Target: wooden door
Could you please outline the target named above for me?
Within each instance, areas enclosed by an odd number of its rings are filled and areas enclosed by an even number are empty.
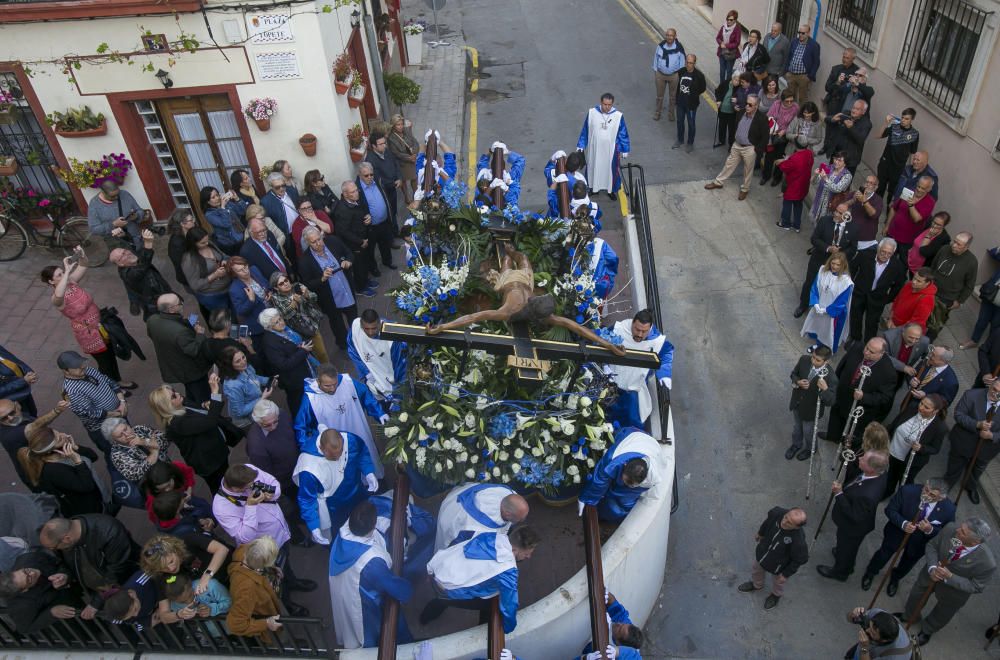
[[[209,95],[159,100],[156,104],[188,195],[200,219],[204,221],[200,207],[200,189],[207,187],[213,187],[220,191],[228,190],[231,173],[238,169],[250,170],[249,161],[234,111],[226,95]]]

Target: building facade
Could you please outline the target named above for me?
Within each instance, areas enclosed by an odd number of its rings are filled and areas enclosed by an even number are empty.
[[[53,173],[53,167],[68,168],[69,159],[88,160],[122,152],[134,165],[123,186],[162,220],[180,205],[197,209],[201,187],[229,188],[229,175],[238,168],[250,170],[261,193],[260,170],[280,159],[289,161],[299,182],[307,170],[319,169],[338,192],[336,182],[354,176],[346,132],[359,123],[367,133],[369,120],[378,118],[382,105],[376,84],[383,70],[406,64],[398,0],[295,0],[279,3],[228,3],[218,0],[108,0],[0,2],[0,92],[14,97],[14,119],[0,120],[0,156],[14,156],[19,166],[9,183],[47,193],[63,190],[73,194],[76,210],[82,213],[96,189],[74,190]],[[57,135],[45,122],[46,114],[85,106],[106,117],[107,133],[88,137]],[[336,89],[333,62],[345,52],[364,86],[363,92]],[[269,127],[261,127],[242,112],[248,103],[261,97],[278,101]],[[316,136],[315,155],[308,155],[298,140],[306,133]]]
[[[1000,47],[996,44],[1000,22],[1000,2],[993,0],[735,0],[713,3],[713,25],[721,25],[728,10],[737,9],[742,24],[766,34],[774,20],[783,21],[783,31],[793,39],[799,23],[817,30],[816,38],[821,47],[821,66],[810,95],[818,104],[824,95],[823,86],[830,67],[839,63],[845,47],[857,50],[857,62],[869,69],[869,83],[875,90],[870,111],[874,128],[864,150],[864,162],[874,170],[885,143],[877,138],[887,114],[899,115],[904,108],[913,107],[918,111],[914,124],[920,131],[920,147],[929,153],[931,165],[941,176],[938,208],[952,213],[952,230],[971,230],[977,238],[983,274],[993,272],[993,264],[982,257],[984,249],[997,244],[995,212],[988,191],[1000,185],[1000,117],[996,110],[1000,101],[1000,88],[990,82],[989,74],[1000,71]]]

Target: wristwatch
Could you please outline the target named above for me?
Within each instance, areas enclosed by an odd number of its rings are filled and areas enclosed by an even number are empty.
[[[214,571],[211,569],[207,569],[202,573],[210,577],[214,576]]]

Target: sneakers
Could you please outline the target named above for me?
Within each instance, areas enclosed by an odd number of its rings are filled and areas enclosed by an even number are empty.
[[[775,223],[775,226],[785,231],[789,231],[793,228],[791,226],[787,226],[782,224],[780,220]]]
[[[755,587],[752,581],[748,581],[743,583],[738,586],[738,591],[746,593],[756,591],[760,588]]]
[[[680,141],[674,141],[676,142],[672,145],[671,149],[678,149],[682,147],[683,143]]]
[[[380,285],[380,281],[377,279],[373,278],[369,278],[368,282],[367,283],[366,288],[376,288]]]

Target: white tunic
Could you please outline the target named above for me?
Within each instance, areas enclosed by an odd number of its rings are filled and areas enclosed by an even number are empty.
[[[374,394],[382,398],[386,398],[392,393],[395,383],[395,374],[391,356],[393,345],[392,341],[371,338],[366,334],[361,326],[361,320],[359,316],[352,321],[351,334],[351,339],[361,359],[370,372],[367,377],[367,384]]]
[[[825,266],[820,268],[817,275],[818,283],[819,299],[818,303],[821,307],[826,308],[833,304],[841,294],[854,285],[851,277],[846,273],[838,276],[827,270]],[[835,319],[826,313],[820,313],[811,307],[801,330],[801,335],[805,336],[809,333],[814,333],[818,341],[824,345],[836,350],[835,339]],[[844,332],[849,326],[850,301],[849,300],[842,314],[843,322],[838,340],[843,340],[848,334]]]
[[[308,472],[318,480],[323,489],[317,500],[318,515],[320,520],[320,530],[326,538],[332,539],[331,520],[326,502],[328,498],[334,494],[343,480],[348,460],[350,439],[347,435],[343,436],[343,452],[338,460],[330,460],[322,455],[318,456],[307,453],[300,453],[292,477],[295,484],[299,486],[299,473]],[[321,424],[318,428],[316,447],[322,453],[319,446],[319,438],[328,427]]]
[[[585,151],[588,176],[592,190],[612,190],[614,174],[612,164],[620,124],[623,116],[621,112],[615,109],[609,114],[602,113],[598,108],[592,107],[588,113],[588,136]]]
[[[474,496],[475,507],[495,522],[495,526],[489,527],[471,517],[457,498],[467,490],[480,484],[466,483],[453,489],[442,502],[439,510],[437,532],[435,540],[435,551],[440,550],[450,545],[461,530],[468,530],[475,533],[486,532],[497,532],[505,535],[509,530],[510,524],[502,519],[500,511],[501,500],[515,492],[511,489],[498,485],[483,489]]]
[[[384,478],[384,469],[368,423],[368,417],[357,394],[354,382],[348,374],[342,372],[337,389],[334,394],[327,394],[320,389],[315,379],[305,379],[306,393],[318,424],[340,431],[350,432],[362,438],[368,450],[375,469],[375,474],[378,479]]]
[[[467,540],[436,552],[427,565],[427,572],[445,590],[450,590],[473,587],[517,566],[509,539],[505,534],[497,534],[495,547],[498,558],[494,561],[469,559],[464,555],[465,547],[472,539]]]
[[[646,421],[652,410],[652,399],[645,381],[651,371],[647,368],[612,365],[609,370],[615,374],[615,379],[620,389],[637,392],[640,419]],[[645,351],[650,351],[658,355],[666,339],[665,335],[661,333],[655,339],[638,342],[634,341],[632,334],[632,319],[624,319],[617,322],[614,327],[614,333],[623,339],[622,344],[624,348]]]
[[[340,536],[346,540],[361,543],[370,546],[349,569],[338,575],[329,577],[332,615],[338,644],[344,648],[361,648],[364,643],[363,611],[360,593],[360,578],[363,570],[372,559],[382,558],[391,570],[392,560],[386,548],[382,535],[374,531],[368,537],[358,537],[350,532],[349,523],[345,522],[339,532]]]

